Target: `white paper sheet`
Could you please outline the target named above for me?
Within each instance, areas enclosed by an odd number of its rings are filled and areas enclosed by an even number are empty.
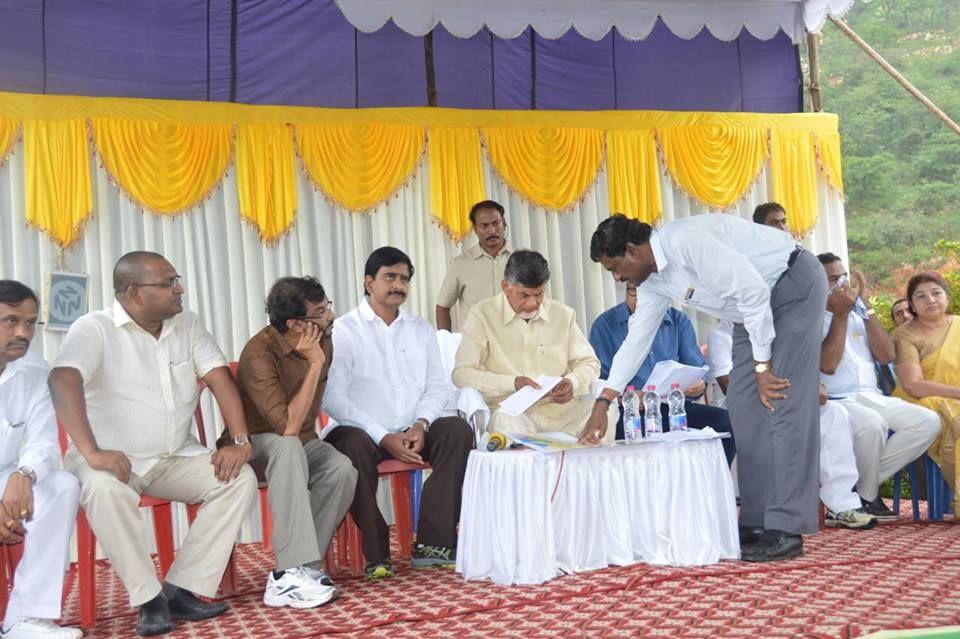
[[[702,379],[708,370],[708,366],[697,367],[684,365],[672,360],[665,360],[657,363],[650,375],[639,391],[646,389],[650,385],[655,385],[662,401],[665,401],[673,383],[678,383],[681,389],[686,389]]]
[[[510,416],[519,416],[535,403],[548,393],[563,379],[562,377],[548,376],[543,375],[534,380],[541,386],[538,390],[530,386],[525,386],[508,397],[500,404],[499,410]]]

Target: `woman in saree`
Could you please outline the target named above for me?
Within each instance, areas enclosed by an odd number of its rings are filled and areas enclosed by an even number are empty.
[[[955,445],[960,436],[960,318],[947,313],[949,302],[949,288],[944,279],[936,273],[925,272],[915,275],[908,283],[907,298],[913,319],[897,328],[893,334],[896,347],[895,369],[898,385],[894,395],[934,410],[940,416],[942,423],[941,433],[928,452],[941,468],[944,477],[954,492],[954,517],[960,517],[960,501],[958,501],[956,472],[960,464],[960,446]]]

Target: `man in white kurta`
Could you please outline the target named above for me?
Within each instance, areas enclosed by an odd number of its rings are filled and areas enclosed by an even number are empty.
[[[224,613],[227,603],[205,603],[193,595],[214,596],[257,487],[256,477],[247,463],[251,451],[241,400],[222,352],[194,313],[183,311],[180,278],[173,266],[157,253],[135,252],[122,257],[114,271],[115,302],[110,309],[86,314],[70,326],[49,379],[57,415],[72,440],[64,465],[81,480],[81,503],[102,548],[127,589],[131,605],[141,607],[137,633],[147,636],[171,631],[175,620],[201,620]],[[143,522],[138,506],[142,494],[201,506],[162,587],[144,540]],[[203,379],[216,398],[232,436],[231,444],[211,453],[193,434],[193,414],[199,396],[197,378]]]
[[[530,435],[540,432],[564,432],[575,436],[582,430],[594,404],[590,386],[599,378],[600,363],[584,333],[577,324],[574,309],[544,297],[550,274],[546,259],[534,250],[515,251],[508,260],[501,286],[502,292],[475,305],[467,318],[452,377],[456,386],[476,388],[482,394],[492,412],[488,430],[509,434]],[[500,403],[525,385],[537,386],[536,379],[541,376],[562,377],[560,383],[544,397],[519,416],[509,415],[499,409]],[[611,409],[605,441],[613,442],[616,422],[615,409]]]
[[[54,412],[46,382],[49,368],[41,356],[27,351],[34,334],[38,313],[37,297],[29,288],[15,281],[3,280],[0,284],[0,491],[0,544],[23,543],[23,555],[14,575],[14,586],[9,598],[1,635],[5,639],[73,639],[83,635],[79,629],[58,627],[51,621],[60,617],[63,582],[69,541],[75,520],[79,495],[79,485],[76,478],[61,469]]]

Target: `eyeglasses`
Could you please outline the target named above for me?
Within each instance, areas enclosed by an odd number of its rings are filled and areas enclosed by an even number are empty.
[[[317,309],[317,314],[309,316],[305,316],[293,318],[290,319],[305,321],[315,321],[324,320],[328,314],[333,311],[333,299],[328,299],[324,305]]]
[[[182,283],[182,276],[178,275],[162,282],[152,283],[141,283],[135,284],[135,286],[144,287],[154,287],[171,289]]]

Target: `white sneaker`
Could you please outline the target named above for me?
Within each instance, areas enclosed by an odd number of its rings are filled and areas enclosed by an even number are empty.
[[[60,627],[50,620],[35,618],[23,618],[9,629],[4,632],[0,630],[0,636],[4,639],[79,639],[84,635],[80,629],[71,627]]]
[[[335,585],[331,577],[322,569],[307,565],[302,566],[309,576],[310,576],[316,581],[325,586],[335,586]]]
[[[323,585],[315,579],[302,567],[296,567],[285,571],[283,575],[278,579],[270,572],[263,600],[265,605],[272,607],[290,607],[300,609],[311,608],[323,605],[330,602],[336,595],[336,587]]]

